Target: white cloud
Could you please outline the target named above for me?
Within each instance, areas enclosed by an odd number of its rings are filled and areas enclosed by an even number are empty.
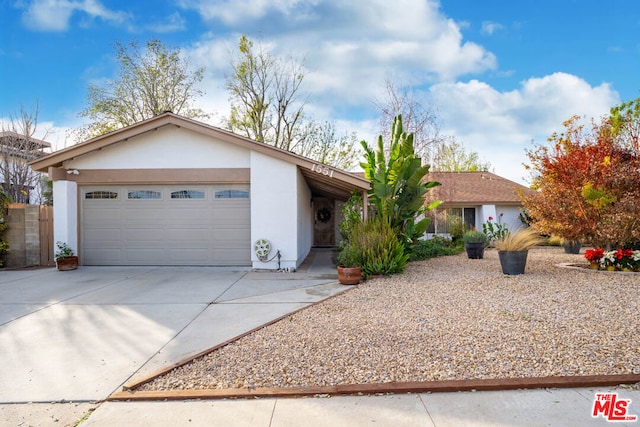
[[[495,33],[504,29],[505,28],[502,24],[490,21],[483,21],[482,23],[481,30],[481,34],[489,35],[493,35]]]
[[[392,74],[401,84],[423,85],[455,79],[471,73],[479,73],[496,68],[496,57],[480,45],[464,40],[458,24],[442,14],[438,2],[430,0],[399,0],[395,2],[376,0],[345,2],[338,0],[312,1],[281,0],[273,2],[260,0],[224,2],[215,6],[190,0],[181,0],[182,7],[197,9],[205,21],[217,19],[229,24],[236,33],[221,41],[219,35],[205,37],[191,53],[196,55],[211,74],[218,72],[228,65],[229,49],[220,50],[221,42],[235,49],[239,33],[246,33],[254,41],[273,47],[274,54],[282,56],[290,54],[304,58],[308,72],[305,78],[305,87],[311,94],[310,101],[337,110],[347,106],[369,104],[383,93],[385,79]]]
[[[562,131],[562,122],[574,115],[598,119],[607,113],[610,107],[619,102],[619,95],[606,83],[594,87],[579,77],[563,73],[556,73],[540,78],[531,78],[523,82],[517,90],[501,92],[482,82],[474,80],[468,82],[444,83],[432,86],[430,91],[438,110],[438,115],[443,125],[443,132],[454,136],[465,144],[468,149],[475,151],[493,164],[498,174],[522,183],[525,172],[522,164],[527,162],[525,149],[532,148],[532,140],[537,144],[543,144],[554,131]]]
[[[215,2],[204,2],[200,0],[179,0],[178,3],[183,8],[196,10],[202,17],[205,21],[213,21],[218,20],[228,25],[233,25],[262,18],[272,12],[288,15],[299,6],[307,7],[309,4],[314,5],[316,1],[288,0],[222,0]]]
[[[168,16],[162,21],[153,23],[146,25],[146,28],[154,32],[159,33],[168,33],[172,32],[181,31],[186,28],[186,21],[179,12],[175,12]]]
[[[33,0],[26,8],[22,16],[23,23],[30,29],[38,31],[64,31],[68,29],[71,17],[74,13],[79,12],[84,13],[84,18],[88,17],[92,19],[98,18],[114,24],[123,24],[128,18],[128,14],[120,11],[113,11],[107,8],[99,0],[81,0],[77,1],[67,0]]]

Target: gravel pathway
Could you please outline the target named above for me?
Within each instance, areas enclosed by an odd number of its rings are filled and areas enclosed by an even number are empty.
[[[532,249],[529,253],[526,275],[506,276],[501,273],[497,251],[488,249],[483,260],[469,260],[464,254],[410,263],[405,274],[371,280],[343,294],[302,311],[196,360],[142,386],[138,390],[159,390],[310,386],[417,381],[640,373],[640,323],[639,308],[640,274],[620,274],[561,268],[554,265],[562,262],[587,263],[581,255],[566,255],[560,247]]]

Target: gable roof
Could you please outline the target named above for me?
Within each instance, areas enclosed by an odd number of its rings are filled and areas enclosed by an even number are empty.
[[[427,194],[428,201],[443,200],[443,207],[455,205],[477,205],[482,204],[505,205],[521,205],[520,194],[527,194],[534,191],[522,185],[489,172],[430,172],[425,179],[429,181],[437,181],[442,185],[432,188]]]
[[[55,152],[30,163],[34,170],[42,172],[48,172],[49,168],[62,168],[65,161],[70,160],[121,142],[133,137],[156,130],[164,126],[175,126],[191,130],[199,133],[208,136],[297,165],[313,193],[333,197],[344,200],[349,199],[352,189],[369,190],[370,182],[364,178],[333,167],[322,165],[313,160],[267,144],[258,142],[222,129],[169,112],[167,112],[152,118]]]

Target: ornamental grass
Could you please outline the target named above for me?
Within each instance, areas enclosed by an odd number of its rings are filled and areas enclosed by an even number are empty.
[[[526,251],[537,245],[542,244],[544,241],[532,228],[521,228],[514,232],[510,232],[494,242],[494,245],[498,251]]]

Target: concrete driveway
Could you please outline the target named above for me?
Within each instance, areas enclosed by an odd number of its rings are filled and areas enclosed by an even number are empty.
[[[93,401],[105,399],[129,380],[144,376],[293,311],[346,289],[336,282],[332,270],[300,273],[251,272],[247,269],[202,267],[81,267],[76,271],[60,272],[52,268],[0,272],[0,403],[71,401]]]

